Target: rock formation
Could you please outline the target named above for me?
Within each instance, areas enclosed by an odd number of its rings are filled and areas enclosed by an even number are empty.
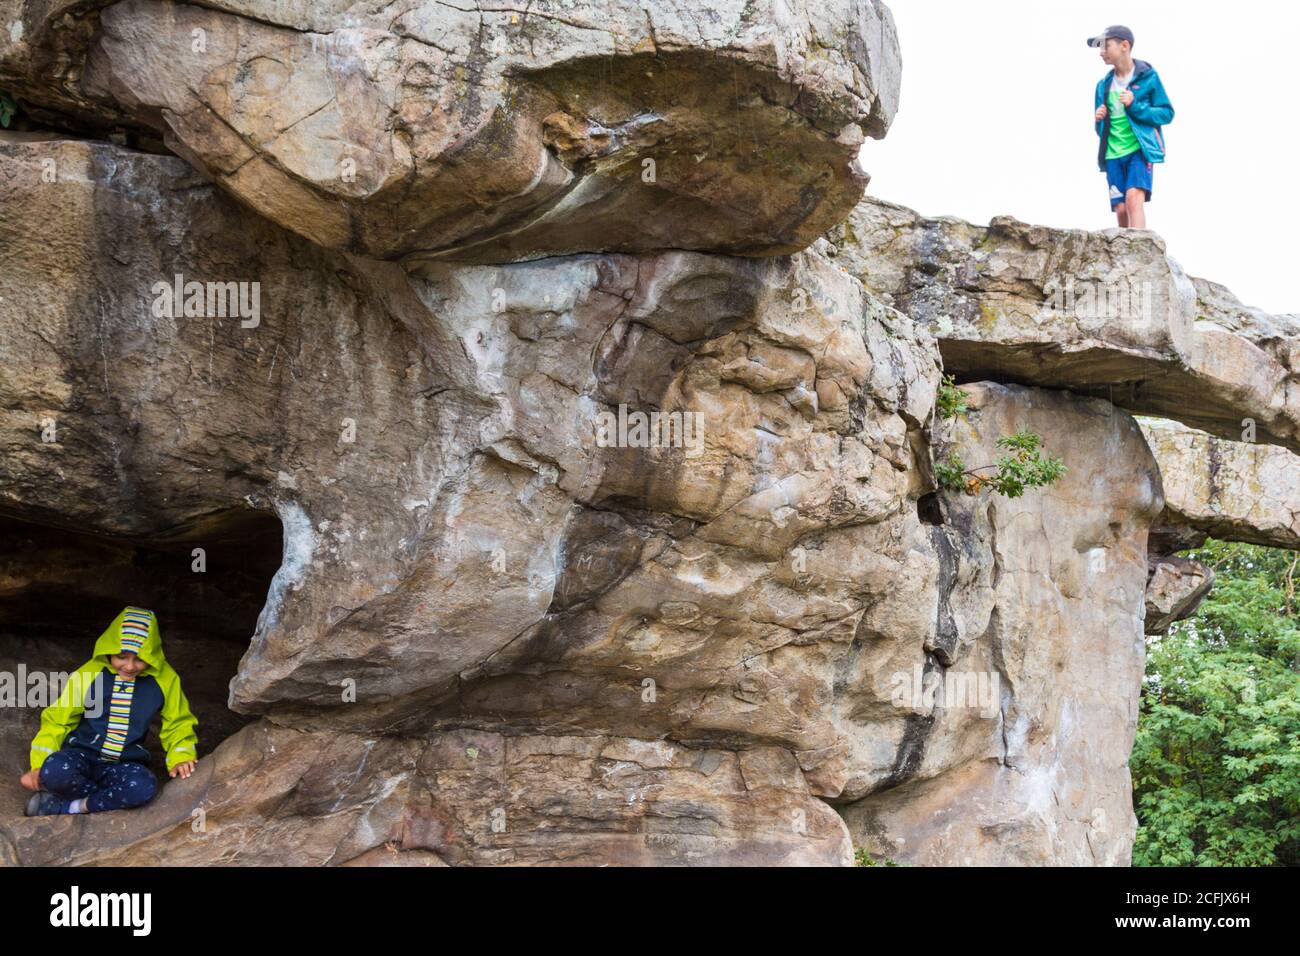
[[[933,663],[944,677],[933,708],[915,713],[910,743],[914,755],[894,781],[843,810],[855,843],[878,855],[920,864],[1114,865],[1127,862],[1133,831],[1127,755],[1134,734],[1143,668],[1142,596],[1147,583],[1146,529],[1162,507],[1159,471],[1133,419],[1106,402],[1053,391],[996,385],[969,387],[971,412],[959,420],[957,439],[970,462],[994,460],[996,439],[1024,425],[1041,434],[1048,447],[1066,450],[1070,470],[1049,493],[1031,492],[1015,500],[990,495],[946,497],[944,523],[935,529],[941,547],[982,566],[980,575],[939,582],[941,604],[952,604],[959,637],[954,644],[936,650]],[[969,682],[985,673],[995,676],[997,711],[970,708]]]
[[[1200,562],[1174,554],[1151,559],[1150,577],[1146,589],[1145,633],[1150,634],[1164,634],[1175,621],[1191,616],[1211,590],[1214,582],[1214,571]]]
[[[1187,276],[1154,232],[1114,229],[1098,232],[1052,229],[998,216],[985,228],[948,218],[923,218],[907,208],[867,198],[833,234],[839,262],[868,288],[938,336],[945,369],[964,381],[985,377],[1096,394],[1131,412],[1168,418],[1231,440],[1258,435],[1258,440],[1300,452],[1300,315],[1273,316],[1242,305],[1224,287]]]
[[[453,259],[489,262],[567,253],[675,248],[768,253],[797,251],[848,214],[867,181],[855,160],[864,135],[883,137],[897,104],[899,57],[891,18],[879,1],[717,3],[702,13],[689,1],[643,5],[626,0],[544,3],[494,10],[448,4],[208,2],[200,6],[150,0],[66,10],[30,2],[23,10],[19,35],[32,38],[3,57],[10,84],[42,105],[97,111],[146,128],[247,205],[322,246],[378,258]]]
[[[1213,577],[1169,554],[1199,533],[1294,546],[1292,320],[1249,311],[1216,286],[1184,277],[1150,233],[1064,233],[998,219],[987,231],[862,198],[861,140],[884,135],[898,99],[899,55],[888,10],[878,2],[724,4],[700,15],[690,4],[571,3],[469,14],[444,4],[119,3],[65,6],[6,2],[0,88],[15,93],[34,126],[0,143],[0,538],[3,542],[2,669],[71,669],[122,602],[155,605],[201,724],[199,770],[138,811],[23,819],[15,772],[0,787],[0,861],[12,864],[851,864],[855,849],[916,864],[1127,864],[1135,827],[1127,768],[1143,668],[1143,636],[1192,611]],[[946,446],[983,465],[1017,427],[1032,427],[1069,468],[1059,484],[1013,499],[937,488],[933,461]],[[1034,302],[1050,279],[1167,279],[1141,332],[1074,321],[1044,331]],[[1272,450],[1135,420],[1128,413],[1165,414],[1231,438],[1249,416]],[[40,708],[7,710],[0,749],[20,769]],[[963,380],[969,410],[948,420],[934,410],[943,372]],[[1222,449],[1206,486],[1191,441]]]
[[[1169,421],[1140,420],[1142,429],[1162,468],[1167,505],[1158,527],[1158,533],[1181,538],[1183,547],[1198,545],[1205,536],[1300,551],[1300,459],[1285,449],[1270,445],[1223,440]]]

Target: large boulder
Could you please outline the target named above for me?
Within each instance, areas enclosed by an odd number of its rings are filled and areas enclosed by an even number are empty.
[[[888,767],[879,743],[849,734],[861,721],[827,708],[866,611],[920,659],[932,625],[936,567],[917,519],[927,424],[938,376],[934,343],[816,254],[759,261],[676,252],[649,256],[581,256],[505,266],[441,266],[417,280],[397,268],[321,250],[240,208],[178,161],[80,141],[34,141],[0,147],[0,234],[13,264],[0,278],[0,344],[9,360],[0,403],[0,508],[14,519],[130,541],[184,541],[223,556],[211,518],[242,507],[279,517],[284,552],[228,696],[232,710],[270,715],[278,725],[340,735],[334,768],[351,746],[369,775],[386,765],[363,761],[367,741],[418,751],[450,725],[539,738],[538,753],[577,754],[576,733],[595,781],[650,748],[655,762],[633,791],[664,795],[663,823],[643,829],[620,811],[607,818],[610,832],[634,829],[612,861],[847,862],[845,831],[821,798]],[[48,845],[30,834],[50,821],[7,822],[20,862],[155,858],[173,838],[132,851],[207,802],[188,781],[169,786],[192,795],[183,812],[164,801],[135,817],[127,835],[92,852],[78,834]],[[396,837],[376,824],[370,846],[337,849],[347,830],[291,805],[277,824],[252,786],[239,818],[303,838],[302,861],[343,862]],[[257,314],[175,316],[162,304],[178,276],[185,282],[258,282]],[[519,853],[533,860],[596,859],[587,801],[574,798],[571,847]],[[237,829],[192,851],[207,860],[265,860]],[[292,753],[272,746],[255,763],[275,786],[294,786]],[[247,735],[231,737],[215,753],[215,779],[239,773]],[[678,415],[676,432],[636,435],[635,415]],[[717,820],[717,839],[693,840],[700,825],[682,802]],[[538,765],[566,788],[575,768],[567,758]],[[492,862],[503,857],[438,847],[452,862]],[[624,739],[600,758],[592,737]],[[551,806],[541,783],[520,798]],[[788,839],[761,836],[778,823]]]
[[[880,0],[723,2],[702,10],[690,3],[639,4],[630,0],[555,0],[497,9],[429,2],[286,4],[257,0],[190,5],[154,0],[129,0],[112,5],[11,4],[17,27],[0,51],[0,85],[41,109],[104,125],[148,129],[248,206],[322,246],[376,257],[494,262],[576,252],[684,249],[767,255],[799,250],[848,214],[868,182],[856,159],[865,136],[883,137],[897,106],[900,64],[892,17]]]
[[[738,549],[760,563],[741,572],[738,586],[814,532],[881,522],[904,511],[921,491],[912,459],[938,376],[931,341],[865,297],[856,282],[818,257],[754,260],[670,253],[647,257],[586,256],[501,267],[445,267],[437,278],[411,281],[400,269],[325,253],[255,218],[200,184],[181,162],[81,143],[13,145],[0,155],[10,193],[0,223],[15,268],[4,276],[4,347],[18,373],[5,381],[3,503],[17,517],[117,534],[159,536],[193,532],[205,515],[240,504],[276,513],[284,529],[284,554],[233,696],[239,708],[259,709],[288,700],[339,702],[338,680],[364,674],[372,700],[452,688],[461,673],[542,623],[560,588],[564,604],[581,604],[681,538],[706,551]],[[175,277],[260,282],[259,320],[154,316],[155,286]],[[665,447],[601,446],[602,416],[690,412]],[[39,179],[52,157],[60,179],[47,185]],[[602,557],[569,570],[582,548]],[[36,235],[25,227],[39,211],[47,229]]]
[[[1145,633],[1149,635],[1165,634],[1171,624],[1194,614],[1213,587],[1215,577],[1213,569],[1194,559],[1173,555],[1151,560],[1145,599]]]

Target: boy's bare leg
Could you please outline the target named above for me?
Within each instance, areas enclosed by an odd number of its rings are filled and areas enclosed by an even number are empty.
[[[1121,205],[1113,207],[1117,215],[1118,225],[1121,228],[1126,228],[1128,225],[1128,213],[1126,205]]]
[[[1140,188],[1131,188],[1126,191],[1125,204],[1129,228],[1146,229],[1144,204],[1146,200],[1144,190]]]

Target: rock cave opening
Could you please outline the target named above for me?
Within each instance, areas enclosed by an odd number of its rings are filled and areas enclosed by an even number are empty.
[[[935,526],[945,524],[941,500],[937,492],[930,492],[918,498],[916,504],[918,517],[921,522],[928,525]]]
[[[166,658],[177,669],[198,724],[201,757],[253,719],[227,708],[229,686],[254,631],[272,577],[282,561],[282,528],[274,514],[238,507],[212,514],[158,539],[88,533],[0,515],[0,670],[12,676],[17,699],[0,727],[0,753],[6,766],[26,768],[30,741],[39,728],[44,697],[23,690],[39,687],[44,675],[71,672],[92,656],[94,642],[126,604],[149,608],[158,615]],[[153,770],[164,780],[167,771],[158,738],[160,719],[154,719],[147,744],[154,755]],[[3,785],[18,794],[17,774],[10,774]]]

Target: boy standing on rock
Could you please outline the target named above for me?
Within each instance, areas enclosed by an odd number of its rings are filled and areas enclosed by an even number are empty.
[[[1131,52],[1135,36],[1126,26],[1116,25],[1087,40],[1089,47],[1100,48],[1102,60],[1114,69],[1102,78],[1095,89],[1095,127],[1100,139],[1098,155],[1099,168],[1106,173],[1111,207],[1117,214],[1119,227],[1146,228],[1144,205],[1151,197],[1154,163],[1164,162],[1165,148],[1161,127],[1173,120],[1174,110],[1155,69],[1146,61],[1133,59]]]

